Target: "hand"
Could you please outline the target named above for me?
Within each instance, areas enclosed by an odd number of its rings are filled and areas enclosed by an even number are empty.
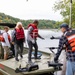
[[[54,36],[53,36],[49,39],[54,39]]]
[[[10,42],[13,44],[14,46],[14,42]]]
[[[45,40],[45,38],[41,38],[44,40]]]

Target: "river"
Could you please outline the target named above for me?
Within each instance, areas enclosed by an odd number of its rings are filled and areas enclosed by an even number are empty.
[[[41,29],[43,30],[39,30],[39,34],[45,39],[43,40],[39,38],[37,38],[38,49],[45,52],[49,53],[50,52],[51,53],[49,49],[47,48],[50,47],[58,47],[59,39],[57,40],[58,39],[51,40],[50,37],[55,36],[55,37],[59,37],[63,34],[59,31],[57,30],[51,30]],[[27,35],[27,30],[25,30],[25,35]],[[28,47],[27,43],[26,42],[25,46]],[[56,50],[55,51],[56,53]]]

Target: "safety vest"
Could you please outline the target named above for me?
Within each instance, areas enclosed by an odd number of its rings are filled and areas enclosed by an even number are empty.
[[[24,33],[24,32],[23,28],[19,29],[16,28],[15,30],[16,32],[16,38],[17,40],[24,39],[25,38]]]
[[[38,30],[37,26],[36,26],[33,24],[29,24],[28,27],[28,29],[31,25],[33,28],[33,29],[31,33],[30,34],[32,38],[37,38],[38,36]]]
[[[75,50],[75,31],[73,29],[72,32],[67,33],[70,35],[66,36],[68,40],[69,46],[70,46],[67,50],[67,51],[71,51],[74,52]],[[71,49],[72,50],[69,49],[70,47]]]
[[[5,42],[3,35],[3,34],[4,33],[0,34],[0,42]],[[8,39],[10,43],[11,40],[10,35],[7,33],[8,35]]]

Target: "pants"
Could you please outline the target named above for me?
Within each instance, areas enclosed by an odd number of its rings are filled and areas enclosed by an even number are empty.
[[[1,44],[0,45],[0,58],[3,59],[4,59],[4,50]]]
[[[15,54],[15,58],[18,58],[18,54],[20,54],[21,57],[23,53],[23,43],[19,44],[14,43],[16,44],[14,44]]]
[[[75,69],[75,62],[67,61],[67,65],[66,69],[67,67],[66,71],[66,75],[74,75]]]
[[[37,58],[37,54],[38,50],[37,42],[34,43],[34,45],[31,41],[27,41],[28,43],[29,48],[28,57],[28,61],[31,61],[32,49],[33,46],[35,49],[35,56],[34,54],[35,58]]]
[[[66,75],[66,54],[65,50],[63,50],[60,56],[60,60],[63,61],[61,63],[63,64],[62,68],[61,75]]]
[[[13,56],[15,56],[15,51],[14,46],[15,45],[11,44],[11,51],[13,52]]]

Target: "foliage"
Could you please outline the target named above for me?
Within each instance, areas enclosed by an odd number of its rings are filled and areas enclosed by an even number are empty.
[[[28,24],[33,22],[33,20],[23,20],[16,18],[13,17],[5,14],[4,13],[0,13],[0,23],[13,23],[22,22],[22,23],[25,29],[26,27],[27,29]],[[39,20],[39,25],[37,26],[41,29],[49,29],[52,28],[50,29],[54,28],[58,28],[60,23],[61,22],[57,22],[53,20]]]
[[[60,14],[63,16],[64,20],[63,21],[69,24],[70,14],[70,0],[57,0],[57,2],[55,2],[54,7],[55,12],[58,10],[60,10]],[[72,0],[72,27],[75,28],[75,0]]]

